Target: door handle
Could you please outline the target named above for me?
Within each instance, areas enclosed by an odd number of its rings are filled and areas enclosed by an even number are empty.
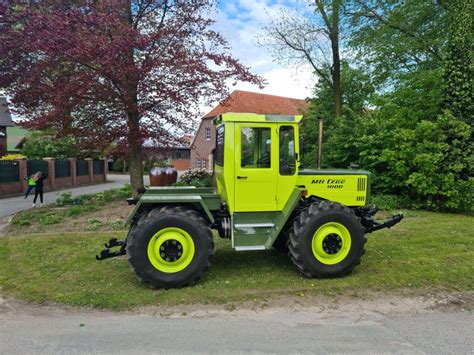
[[[237,179],[247,179],[247,176],[237,176]]]

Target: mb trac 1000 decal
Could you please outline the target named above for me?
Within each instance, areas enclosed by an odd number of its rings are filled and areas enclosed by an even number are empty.
[[[312,184],[327,184],[326,188],[331,189],[342,189],[346,180],[344,179],[333,179],[327,178],[329,179],[314,179],[312,180]]]

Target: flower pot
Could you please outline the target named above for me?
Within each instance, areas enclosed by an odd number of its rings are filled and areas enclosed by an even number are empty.
[[[152,167],[149,172],[150,182],[150,186],[166,186],[166,168],[158,167]]]
[[[177,170],[173,167],[167,167],[165,173],[166,177],[165,178],[165,186],[170,186],[175,183],[176,183],[177,179],[177,174],[178,176]]]

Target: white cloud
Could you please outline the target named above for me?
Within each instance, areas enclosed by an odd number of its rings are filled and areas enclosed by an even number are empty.
[[[279,0],[275,1],[265,0],[233,0],[224,2],[215,17],[216,22],[215,27],[228,41],[231,47],[231,54],[245,65],[250,67],[252,72],[261,76],[267,80],[268,84],[263,90],[247,83],[239,83],[235,86],[229,86],[230,91],[238,89],[303,99],[311,95],[316,79],[309,65],[304,65],[297,68],[289,68],[275,63],[267,49],[258,45],[256,36],[262,32],[262,28],[269,20],[269,16],[275,15],[282,7],[294,8],[298,0]]]

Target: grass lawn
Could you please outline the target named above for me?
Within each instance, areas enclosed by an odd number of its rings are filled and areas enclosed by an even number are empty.
[[[140,284],[129,269],[127,261],[124,257],[97,262],[93,256],[100,251],[105,241],[114,236],[124,237],[127,231],[61,232],[45,234],[8,235],[0,239],[0,282],[2,293],[6,296],[41,303],[52,301],[72,305],[114,309],[123,309],[149,305],[170,305],[200,303],[205,304],[230,304],[251,300],[264,301],[279,297],[291,296],[306,297],[319,294],[334,295],[363,296],[375,291],[388,292],[405,292],[474,291],[474,217],[465,215],[410,211],[402,222],[391,230],[383,230],[370,235],[362,262],[350,276],[337,279],[308,279],[300,275],[287,256],[274,251],[250,252],[235,252],[231,250],[229,241],[216,238],[216,249],[212,267],[201,282],[192,287],[170,290],[151,290]]]

